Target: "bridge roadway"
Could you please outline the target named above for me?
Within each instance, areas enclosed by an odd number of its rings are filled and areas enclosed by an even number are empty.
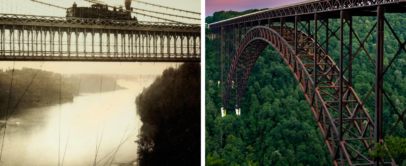
[[[194,24],[155,22],[122,21],[114,20],[73,18],[30,15],[0,14],[0,60],[19,61],[102,61],[129,62],[133,61],[148,62],[200,62],[201,54],[200,29],[200,25]]]
[[[394,165],[402,163],[396,163],[394,159],[373,159],[369,154],[374,148],[374,142],[383,143],[385,138],[394,134],[396,129],[400,126],[406,127],[405,115],[406,110],[398,110],[383,88],[384,76],[399,54],[406,50],[406,41],[400,40],[389,21],[385,18],[385,13],[406,13],[406,0],[311,0],[299,3],[261,11],[209,24],[212,33],[209,37],[213,40],[213,51],[218,59],[221,84],[222,107],[226,109],[236,109],[237,115],[241,115],[241,104],[251,71],[262,51],[269,45],[273,46],[280,54],[290,69],[302,90],[323,136],[333,161],[334,165],[360,165]],[[368,58],[375,70],[375,81],[365,99],[360,100],[352,86],[353,82],[352,63],[362,49]],[[360,35],[353,27],[353,16],[377,17],[371,29],[367,29],[367,34]],[[389,59],[389,63],[384,69],[384,40],[390,36],[394,36],[397,43],[392,45],[398,51]],[[384,107],[392,112],[387,117],[398,117],[395,124],[384,124],[392,126],[385,131],[383,121],[383,98],[391,103]],[[329,53],[329,42],[333,39],[337,39],[340,53],[338,62],[334,62]],[[376,35],[374,46],[376,50],[375,59],[371,58],[371,53],[365,48],[366,38]],[[374,117],[370,116],[364,105],[370,96],[373,96],[371,92],[375,94]],[[336,30],[329,26],[329,19],[338,19],[340,26]],[[321,32],[326,35],[325,40],[318,37]],[[384,37],[384,32],[392,34]],[[339,55],[334,55],[336,59]]]

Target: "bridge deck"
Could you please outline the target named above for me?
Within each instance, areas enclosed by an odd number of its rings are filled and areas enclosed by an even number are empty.
[[[150,62],[200,62],[201,47],[200,34],[201,34],[200,25],[175,23],[153,22],[142,22],[122,20],[90,19],[24,15],[0,14],[0,60],[25,61],[96,61],[131,62],[135,61]]]
[[[165,22],[143,22],[139,21],[117,20],[97,19],[75,18],[57,17],[49,16],[27,15],[4,14],[0,14],[0,25],[28,26],[46,27],[63,28],[71,28],[94,29],[127,30],[150,31],[177,32],[189,32],[200,33],[200,25],[196,24],[167,23]]]
[[[310,0],[303,2],[269,9],[236,17],[229,19],[209,24],[209,28],[213,28],[230,25],[247,22],[258,21],[269,19],[273,19],[285,17],[303,16],[318,13],[337,12],[341,10],[351,10],[355,12],[362,12],[364,17],[365,15],[372,14],[371,16],[376,16],[376,6],[383,5],[387,6],[391,5],[391,9],[386,12],[392,12],[405,13],[406,0],[354,0],[350,1],[332,0]]]

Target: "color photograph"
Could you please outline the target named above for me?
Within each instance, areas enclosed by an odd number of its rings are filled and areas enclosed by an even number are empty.
[[[406,75],[406,50],[405,46],[406,10],[406,2],[402,0],[306,0],[235,0],[206,0],[205,27],[205,158],[206,166],[252,166],[256,165],[279,166],[375,165],[406,165]]]

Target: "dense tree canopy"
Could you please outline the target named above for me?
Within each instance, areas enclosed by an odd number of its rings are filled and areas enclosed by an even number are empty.
[[[200,87],[201,82],[200,78],[200,64],[196,63],[185,63],[177,69],[171,68],[167,69],[147,88],[136,98],[137,113],[140,117],[143,124],[140,131],[138,143],[138,162],[140,166],[160,165],[165,166],[180,165],[199,165],[200,163],[200,108],[201,104],[200,95]]]

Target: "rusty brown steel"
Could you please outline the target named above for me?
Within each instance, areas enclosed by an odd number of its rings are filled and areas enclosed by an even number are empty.
[[[339,101],[340,97],[330,97],[336,96],[339,89],[338,83],[340,70],[317,42],[305,33],[301,32],[297,34],[308,37],[302,38],[297,38],[303,41],[307,41],[308,45],[313,44],[313,48],[309,47],[303,47],[298,50],[298,56],[293,50],[288,41],[293,39],[285,39],[279,34],[288,33],[287,36],[295,34],[294,28],[288,27],[281,28],[277,27],[280,31],[275,30],[270,27],[258,26],[249,30],[244,36],[232,59],[231,64],[226,82],[225,92],[223,98],[223,103],[226,109],[228,101],[233,99],[229,95],[231,88],[231,82],[236,79],[234,75],[243,74],[240,82],[236,82],[238,87],[238,91],[235,95],[240,96],[235,98],[237,105],[241,105],[240,104],[249,76],[257,58],[262,51],[268,45],[272,45],[278,50],[293,73],[304,93],[326,142],[331,155],[336,165],[344,163],[353,164],[353,162],[373,165],[367,154],[371,149],[370,143],[371,139],[371,132],[374,128],[373,121],[345,77],[342,77],[343,91],[341,98],[344,105],[341,124],[338,118],[332,116],[331,111],[338,111],[335,106]],[[346,136],[342,140],[338,140],[339,133],[337,128],[340,123],[343,127],[341,136]],[[358,145],[363,147],[360,151],[350,145],[355,141],[359,141]],[[357,107],[353,109],[347,106],[350,103],[356,103]],[[316,69],[319,77],[317,80],[312,73],[316,73]],[[332,93],[321,89],[329,89]],[[367,124],[362,124],[363,121],[367,121]],[[306,54],[314,55],[308,57]],[[317,50],[317,55],[313,50]],[[356,153],[356,157],[351,155]],[[387,162],[384,164],[392,164]],[[313,67],[316,63],[316,68]],[[315,84],[317,82],[321,85]],[[342,160],[339,156],[343,157]]]

